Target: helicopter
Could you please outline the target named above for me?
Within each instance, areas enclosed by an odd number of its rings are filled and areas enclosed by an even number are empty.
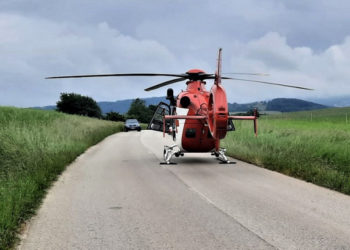
[[[256,109],[253,116],[233,116],[229,114],[228,105],[225,89],[222,84],[222,80],[235,80],[267,84],[306,90],[314,90],[309,88],[293,85],[246,79],[222,76],[222,48],[218,50],[217,66],[215,74],[209,74],[200,69],[192,69],[183,74],[141,73],[106,74],[86,75],[77,75],[48,77],[45,79],[79,78],[100,77],[127,77],[162,76],[173,77],[173,79],[154,85],[145,89],[145,91],[151,91],[168,85],[187,80],[186,83],[187,87],[185,91],[181,91],[177,96],[174,96],[174,91],[170,87],[167,91],[166,99],[169,101],[169,104],[162,102],[159,103],[147,128],[151,130],[159,131],[172,136],[174,144],[169,146],[164,145],[163,155],[164,161],[160,164],[177,164],[170,160],[174,157],[184,156],[184,153],[190,153],[209,152],[213,155],[222,163],[228,164],[231,163],[226,156],[226,150],[220,147],[220,140],[224,139],[228,131],[235,131],[233,120],[249,120],[253,121],[255,137],[258,132],[257,121],[258,117]],[[206,80],[215,80],[210,91],[206,90]],[[232,74],[253,75],[265,75],[254,73],[234,73]]]

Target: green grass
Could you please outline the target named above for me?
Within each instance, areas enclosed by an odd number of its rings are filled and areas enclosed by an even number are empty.
[[[0,112],[0,249],[6,249],[12,247],[15,241],[20,225],[33,214],[45,195],[45,191],[70,162],[92,145],[97,143],[107,136],[123,129],[123,124],[84,117],[69,115],[52,111],[47,111],[1,107]]]
[[[340,108],[338,109],[329,109],[314,111],[287,113],[266,116],[259,119],[259,134],[257,138],[253,135],[253,127],[252,122],[244,121],[235,121],[236,131],[229,134],[223,142],[223,146],[227,147],[229,155],[258,165],[273,170],[292,176],[329,188],[342,192],[346,194],[350,194],[350,116],[347,124],[345,119],[350,113],[350,108]]]
[[[148,124],[143,123],[139,124],[141,125],[141,129],[144,130],[146,130],[148,126]]]

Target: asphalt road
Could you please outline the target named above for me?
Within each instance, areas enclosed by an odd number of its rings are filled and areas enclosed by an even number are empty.
[[[49,192],[39,212],[26,227],[19,249],[350,249],[350,197],[298,180],[235,160],[235,165],[221,165],[209,154],[189,154],[174,160],[180,164],[167,166],[159,165],[164,143],[161,133],[147,131],[115,134],[109,137],[101,143],[91,148],[71,164]]]

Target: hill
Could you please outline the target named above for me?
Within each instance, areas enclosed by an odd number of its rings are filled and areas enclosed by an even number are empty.
[[[129,109],[131,104],[134,99],[127,99],[125,100],[120,100],[113,102],[98,102],[98,104],[100,107],[103,113],[106,113],[111,111],[118,112],[122,114],[126,113]],[[166,97],[153,97],[149,98],[139,98],[145,101],[146,105],[146,106],[151,105],[157,105],[160,101],[168,103],[168,101],[164,98]]]
[[[97,102],[101,109],[103,114],[113,111],[113,112],[117,112],[121,114],[125,114],[129,109],[131,104],[134,99],[126,99],[124,100],[118,100],[114,102],[105,101]],[[153,97],[149,98],[139,98],[145,101],[147,106],[150,105],[156,105],[160,102],[168,102],[165,97]],[[57,106],[53,105],[48,105],[50,106],[36,107],[31,107],[35,109],[48,110],[55,110]]]
[[[322,109],[327,108],[327,106],[315,103],[302,100],[298,99],[284,98],[279,98],[271,100],[267,103],[266,110],[269,111],[291,112],[300,111],[311,110]]]
[[[235,103],[231,104],[229,103],[229,112],[246,111],[256,108],[261,111],[269,111],[290,112],[321,109],[327,108],[327,106],[311,102],[293,98],[278,98],[268,101],[263,101],[244,104],[239,104]]]
[[[228,103],[229,112],[236,112],[247,111],[254,108],[257,108],[261,111],[273,111],[288,112],[319,109],[327,108],[327,106],[311,102],[298,99],[290,98],[277,98],[269,101],[262,101],[243,104],[233,103]],[[111,111],[118,112],[122,114],[127,112],[133,100],[134,99],[128,99],[124,100],[120,100],[113,102],[97,102],[104,114]],[[153,104],[151,105],[156,105],[162,101],[168,103],[165,97],[153,97],[149,98],[140,98],[145,101],[147,106]],[[46,106],[42,107],[34,107],[37,109],[50,110],[54,110],[57,106]]]

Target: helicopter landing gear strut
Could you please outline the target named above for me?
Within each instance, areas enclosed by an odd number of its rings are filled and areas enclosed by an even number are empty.
[[[162,165],[171,165],[169,164],[175,165],[176,163],[171,162],[172,157],[175,155],[177,157],[181,155],[183,156],[183,152],[182,154],[180,150],[175,150],[175,148],[179,146],[176,145],[172,145],[174,146],[164,146],[163,154],[164,162],[159,163]]]
[[[231,162],[228,160],[226,154],[225,156],[226,150],[225,148],[219,148],[219,150],[217,151],[212,152],[212,155],[215,155],[222,165],[223,164],[235,164],[235,162]]]

